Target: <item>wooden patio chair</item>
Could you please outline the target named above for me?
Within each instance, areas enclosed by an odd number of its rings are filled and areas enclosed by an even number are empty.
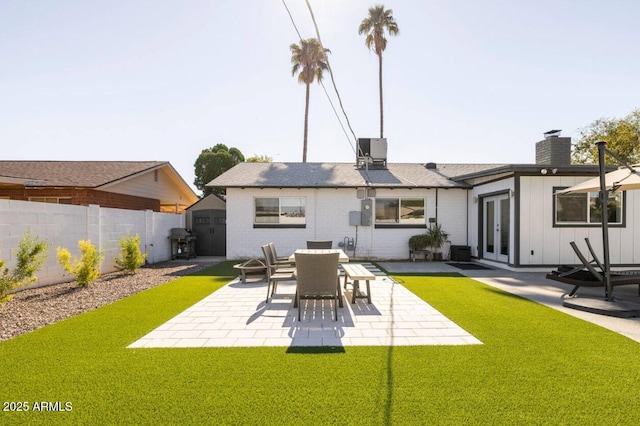
[[[281,281],[294,281],[296,278],[294,273],[296,268],[279,268],[271,262],[272,256],[271,251],[268,244],[265,245],[261,246],[265,259],[268,286],[267,291],[266,303],[268,303],[270,298],[275,294],[277,283]]]
[[[296,265],[296,277],[297,281],[296,302],[298,309],[298,321],[301,321],[301,313],[302,309],[301,300],[309,299],[318,300],[333,300],[334,316],[334,320],[337,321],[337,312],[339,301],[341,294],[339,278],[340,277],[338,267],[339,257],[339,253],[307,254],[295,253]]]

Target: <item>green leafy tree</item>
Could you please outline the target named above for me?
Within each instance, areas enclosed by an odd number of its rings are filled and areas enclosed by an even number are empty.
[[[116,258],[115,261],[116,266],[121,270],[130,273],[135,273],[138,268],[144,264],[147,254],[142,254],[139,247],[140,245],[140,237],[137,233],[135,236],[124,236],[120,238],[120,242],[121,250],[120,257]]]
[[[81,257],[71,256],[70,252],[65,248],[57,247],[57,256],[59,264],[62,265],[64,270],[75,276],[77,283],[79,287],[87,287],[96,280],[100,275],[99,267],[104,258],[103,253],[99,250],[88,240],[81,240],[78,242],[81,252]]]
[[[303,150],[302,162],[306,162],[307,156],[308,116],[309,110],[310,84],[316,81],[321,82],[323,77],[323,72],[328,70],[327,53],[331,53],[329,49],[324,49],[316,38],[310,38],[305,40],[301,40],[299,45],[294,43],[289,46],[292,53],[291,59],[292,67],[292,76],[298,75],[298,82],[305,85],[306,89],[304,123]]]
[[[18,250],[16,254],[16,266],[10,271],[5,265],[5,261],[0,260],[0,305],[12,298],[12,292],[17,288],[37,281],[35,274],[41,267],[47,258],[49,243],[45,240],[41,240],[35,236],[31,236],[30,232],[26,231],[19,243]]]
[[[272,157],[265,155],[259,155],[255,154],[252,156],[247,158],[246,161],[247,162],[265,163],[269,163],[273,162],[273,161]]]
[[[206,196],[215,193],[223,196],[225,192],[223,188],[208,188],[204,186],[215,178],[239,163],[246,161],[244,156],[238,148],[229,148],[223,144],[217,144],[211,148],[204,149],[197,159],[194,165],[195,176],[194,185]]]
[[[394,36],[399,33],[399,28],[393,16],[393,11],[390,9],[385,10],[383,5],[377,5],[368,9],[369,14],[361,23],[358,29],[359,34],[366,34],[365,43],[367,47],[375,52],[378,57],[379,79],[380,124],[380,137],[383,138],[383,106],[382,61],[382,52],[386,49],[387,41],[385,36],[385,32]]]
[[[579,129],[579,140],[575,145],[572,154],[572,159],[574,163],[581,164],[594,164],[598,162],[598,154],[595,142],[601,140],[606,142],[607,149],[614,153],[628,164],[636,164],[640,162],[640,109],[636,109],[622,119],[608,118],[601,118],[596,120],[588,126],[583,128]],[[604,160],[609,164],[617,164],[614,158],[607,155]]]

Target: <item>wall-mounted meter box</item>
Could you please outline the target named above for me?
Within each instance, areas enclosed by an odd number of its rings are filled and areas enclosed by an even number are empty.
[[[361,200],[361,226],[371,226],[372,222],[372,215],[373,205],[372,200],[368,199],[364,200]]]
[[[361,212],[357,211],[350,211],[349,214],[349,225],[352,226],[360,226],[361,224]]]

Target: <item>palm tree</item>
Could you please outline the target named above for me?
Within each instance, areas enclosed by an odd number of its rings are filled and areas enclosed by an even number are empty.
[[[322,47],[318,40],[314,38],[309,39],[300,41],[300,45],[295,44],[291,44],[290,48],[292,53],[291,61],[293,65],[292,70],[292,76],[299,72],[298,77],[298,82],[306,84],[306,94],[304,124],[303,162],[306,162],[307,152],[308,116],[309,107],[310,85],[314,80],[321,81],[323,77],[323,71],[328,70],[328,64],[325,55],[331,51]]]
[[[363,19],[358,29],[358,34],[366,34],[365,44],[370,50],[374,50],[379,59],[379,88],[380,110],[380,137],[383,138],[383,100],[382,77],[382,53],[386,48],[387,40],[385,37],[385,30],[391,35],[397,35],[399,31],[397,24],[392,15],[392,9],[385,10],[383,5],[377,5],[368,9],[369,14],[367,18]]]

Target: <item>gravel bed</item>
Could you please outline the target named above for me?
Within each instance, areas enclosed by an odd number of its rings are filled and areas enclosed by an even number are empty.
[[[13,299],[0,306],[0,342],[56,322],[111,303],[128,296],[173,280],[179,277],[210,267],[214,263],[198,263],[186,261],[167,261],[145,266],[137,270],[136,274],[127,274],[116,272],[102,275],[98,280],[86,288],[79,288],[75,281],[71,282],[24,290],[15,294]]]

